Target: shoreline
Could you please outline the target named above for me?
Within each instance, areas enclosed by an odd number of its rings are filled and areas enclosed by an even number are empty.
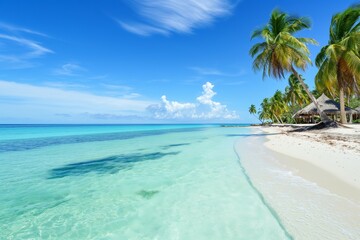
[[[322,166],[311,164],[311,159],[305,159],[308,153],[302,149],[292,140],[293,136],[289,136],[284,133],[285,127],[270,127],[265,130],[261,127],[251,127],[252,133],[244,138],[239,138],[235,143],[235,149],[246,172],[255,187],[278,215],[287,231],[296,239],[360,239],[360,229],[358,225],[360,221],[360,202],[358,196],[360,192],[358,188],[344,179],[342,175],[337,176]],[[325,155],[332,155],[332,146],[322,142],[317,143],[325,149],[314,148],[307,141],[307,137],[303,139],[296,136],[297,141],[302,141],[303,147],[319,152],[324,157],[323,150],[329,151]],[[357,156],[357,149],[341,152],[337,156],[346,156],[349,151]],[[356,165],[347,164],[353,167],[356,173]],[[291,154],[284,154],[289,150]],[[292,152],[294,148],[298,151]]]
[[[334,193],[360,203],[360,125],[352,129],[345,129],[341,128],[307,132],[286,132],[291,129],[287,126],[277,126],[271,127],[259,128],[264,132],[275,135],[267,135],[264,146],[274,152],[278,157],[281,164],[296,174],[317,184],[329,190]]]

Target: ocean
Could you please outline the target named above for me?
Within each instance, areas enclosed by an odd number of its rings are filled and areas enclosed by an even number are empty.
[[[194,240],[243,239],[292,239],[275,213],[252,184],[234,150],[235,139],[244,138],[252,131],[246,127],[227,128],[216,125],[0,125],[0,239],[122,239],[126,240],[151,239],[167,240],[178,239]]]

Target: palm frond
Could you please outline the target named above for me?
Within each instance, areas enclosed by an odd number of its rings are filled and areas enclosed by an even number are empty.
[[[297,38],[297,40],[303,43],[308,44],[316,45],[317,47],[318,43],[315,39],[311,38]]]
[[[254,70],[259,71],[261,68],[263,72],[263,78],[266,76],[270,76],[279,79],[284,78],[286,73],[293,70],[293,66],[303,69],[306,69],[307,64],[311,63],[309,56],[309,50],[306,44],[316,44],[316,40],[309,38],[298,38],[292,35],[293,33],[310,27],[310,21],[308,18],[294,17],[275,9],[271,15],[268,24],[262,28],[254,31],[251,37],[257,37],[262,38],[264,42],[255,44],[249,51],[250,55],[254,58],[253,65]]]
[[[326,60],[327,56],[326,51],[329,46],[330,45],[325,45],[327,46],[322,47],[319,53],[316,57],[315,59],[315,63],[318,68],[320,68],[321,64]]]
[[[261,42],[263,43],[258,43],[256,44],[251,48],[249,52],[251,56],[252,57],[253,57],[259,53],[259,52],[264,50],[267,46],[267,43],[265,42]]]
[[[263,28],[259,29],[254,30],[251,36],[251,40],[258,37],[261,37],[263,29]]]
[[[288,21],[292,23],[287,27],[288,29],[286,30],[290,33],[294,33],[304,29],[309,29],[311,25],[311,21],[310,19],[306,17],[301,17],[299,18],[297,17],[292,16],[288,18]]]

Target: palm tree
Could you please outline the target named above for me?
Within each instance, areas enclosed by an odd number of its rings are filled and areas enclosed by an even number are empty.
[[[310,28],[310,23],[309,19],[301,17],[294,17],[282,12],[278,10],[274,10],[267,25],[262,28],[254,31],[251,38],[262,38],[265,42],[256,43],[250,50],[250,55],[255,58],[253,64],[253,66],[256,71],[261,70],[263,71],[263,77],[268,76],[278,79],[284,78],[286,73],[293,73],[300,82],[306,92],[312,101],[316,106],[322,121],[327,124],[333,121],[321,110],[321,109],[316,100],[309,90],[296,69],[304,70],[311,61],[309,57],[309,51],[306,44],[316,44],[316,41],[310,38],[299,38],[292,35],[301,30]]]
[[[249,113],[254,115],[254,114],[258,113],[257,112],[256,108],[254,104],[252,104],[249,109]]]
[[[273,97],[270,98],[270,108],[271,112],[275,118],[279,123],[283,123],[282,118],[285,112],[286,113],[288,110],[288,106],[283,94],[282,93],[281,91],[277,90],[273,96]]]
[[[302,106],[309,103],[309,97],[308,97],[306,92],[302,86],[300,82],[296,77],[295,75],[291,74],[288,80],[288,82],[289,86],[286,87],[285,92],[285,97],[286,99],[290,104],[293,109],[295,106],[296,105]]]
[[[259,114],[259,118],[262,120],[269,120],[273,121],[273,119],[270,109],[270,105],[269,100],[270,99],[267,98],[263,99],[263,100],[261,104],[261,110]]]
[[[254,104],[252,104],[249,108],[249,113],[255,116],[258,120],[262,122],[262,121],[257,115],[256,117],[257,112],[256,108]]]
[[[352,91],[359,91],[360,81],[360,9],[360,5],[355,5],[342,12],[337,14],[332,17],[330,28],[330,37],[328,45],[324,46],[316,58],[316,64],[319,69],[315,79],[317,87],[323,91],[327,90],[332,96],[336,96],[338,92],[340,103],[341,119],[341,123],[346,123],[345,100],[344,94],[347,93],[348,97]]]
[[[317,89],[312,90],[312,94],[313,94],[315,98],[319,98],[322,94],[322,92],[316,88]]]

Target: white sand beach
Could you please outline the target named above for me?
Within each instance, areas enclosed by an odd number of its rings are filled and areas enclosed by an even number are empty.
[[[290,127],[268,127],[262,128],[265,132],[277,134],[267,136],[268,141],[264,145],[273,151],[292,157],[287,161],[282,161],[282,163],[289,167],[295,172],[338,194],[355,199],[360,202],[360,126],[353,124],[345,127],[322,130],[299,132],[288,132],[294,129]]]
[[[284,226],[295,239],[360,239],[360,186],[359,182],[360,162],[360,130],[359,125],[353,128],[343,128],[306,132],[287,132],[291,127],[274,126],[270,127],[253,127],[253,134],[244,139],[239,139],[235,146],[241,163],[255,188],[263,195],[265,201],[276,213]]]

